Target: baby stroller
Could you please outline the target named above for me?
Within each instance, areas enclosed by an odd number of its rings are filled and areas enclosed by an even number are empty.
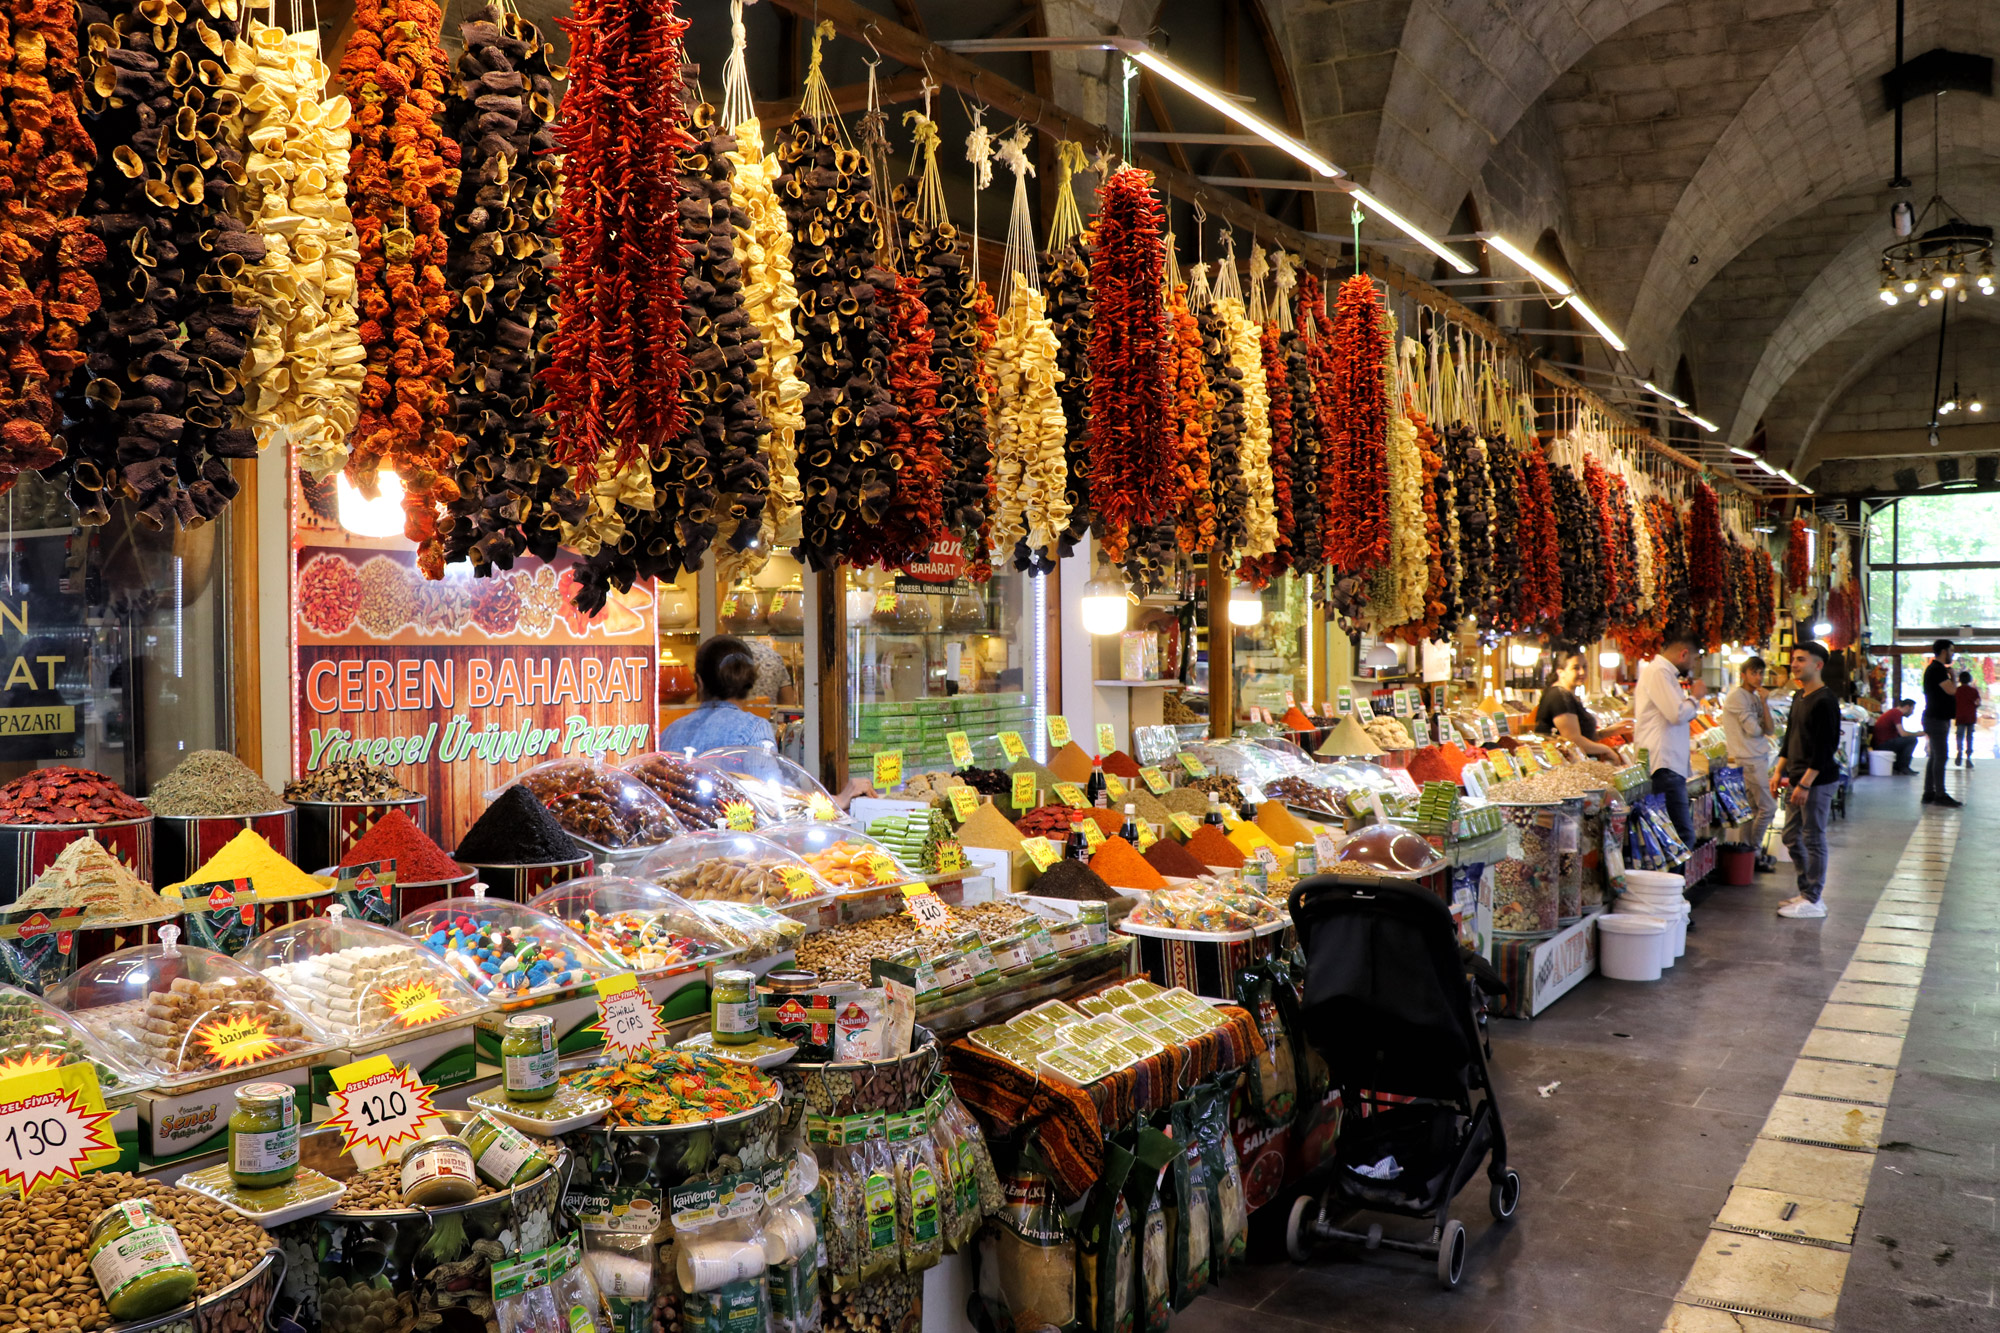
[[[1449,1290],[1460,1281],[1467,1245],[1464,1225],[1448,1215],[1453,1200],[1489,1153],[1490,1209],[1500,1222],[1513,1217],[1520,1196],[1520,1177],[1506,1165],[1505,1137],[1473,1007],[1475,995],[1461,958],[1451,913],[1435,895],[1386,882],[1363,887],[1315,876],[1295,887],[1289,903],[1306,963],[1302,1026],[1307,1039],[1325,1059],[1341,1092],[1343,1115],[1329,1181],[1316,1200],[1310,1193],[1294,1202],[1286,1236],[1291,1258],[1303,1263],[1316,1243],[1343,1241],[1434,1257],[1440,1283]],[[1362,1232],[1342,1230],[1333,1221],[1359,1209],[1435,1220],[1427,1242],[1386,1238],[1379,1222]]]

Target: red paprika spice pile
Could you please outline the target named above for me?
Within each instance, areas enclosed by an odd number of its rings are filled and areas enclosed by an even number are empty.
[[[458,878],[467,872],[399,810],[390,810],[358,841],[338,863],[343,867],[393,859],[396,864],[396,876],[399,883],[427,883]]]
[[[102,823],[148,817],[148,808],[122,791],[112,780],[97,772],[64,766],[54,766],[33,771],[0,787],[0,823],[23,824],[79,824]]]

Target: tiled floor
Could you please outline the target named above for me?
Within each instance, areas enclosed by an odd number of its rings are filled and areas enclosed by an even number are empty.
[[[1804,1325],[1862,1333],[2000,1328],[1995,1142],[2000,1133],[2000,886],[1988,870],[2000,848],[2000,811],[1984,810],[1967,774],[1952,772],[1968,803],[1951,837],[1920,816],[1916,783],[1887,776],[1860,780],[1849,818],[1834,823],[1826,921],[1786,922],[1771,911],[1791,886],[1768,875],[1751,888],[1716,891],[1698,910],[1686,957],[1656,985],[1590,980],[1534,1022],[1495,1022],[1495,1072],[1524,1199],[1513,1223],[1493,1224],[1479,1177],[1453,1209],[1471,1233],[1465,1280],[1455,1293],[1438,1288],[1429,1262],[1385,1252],[1327,1251],[1306,1267],[1271,1258],[1245,1266],[1175,1319],[1175,1333],[1399,1333],[1568,1332],[1768,1333]],[[1699,1307],[1701,1299],[1786,1315],[1787,1322]],[[1386,1219],[1385,1226],[1421,1235],[1423,1224]],[[1748,1289],[1781,1296],[1746,1301]]]

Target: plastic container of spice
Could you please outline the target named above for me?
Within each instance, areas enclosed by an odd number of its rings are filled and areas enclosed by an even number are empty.
[[[447,899],[404,916],[395,929],[404,936],[414,938],[438,955],[479,994],[505,1009],[523,1002],[541,1002],[576,992],[620,969],[599,955],[575,931],[551,914],[515,903],[474,897]]]
[[[409,1039],[417,1033],[467,1025],[494,1007],[437,954],[393,929],[349,919],[337,904],[328,915],[271,929],[250,942],[236,958],[279,986],[288,999],[352,1052]]]
[[[473,1153],[465,1140],[454,1135],[443,1135],[420,1140],[407,1146],[399,1159],[401,1200],[407,1205],[425,1208],[464,1202],[474,1197],[478,1187]]]
[[[736,956],[740,949],[724,941],[691,903],[665,888],[626,875],[595,875],[563,882],[533,898],[527,906],[558,918],[573,929],[607,961],[644,973],[681,973]]]
[[[100,1213],[92,1222],[86,1240],[86,1256],[103,1295],[108,1313],[116,1320],[142,1319],[181,1306],[191,1299],[199,1278],[175,1229],[158,1216],[149,1200],[139,1199],[118,1203]]]

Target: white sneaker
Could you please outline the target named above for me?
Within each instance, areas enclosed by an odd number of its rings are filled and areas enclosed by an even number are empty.
[[[1778,909],[1778,915],[1792,919],[1820,919],[1826,917],[1827,912],[1823,903],[1802,900],[1785,904]]]
[[[1803,895],[1796,895],[1796,894],[1778,904],[1778,910],[1781,914],[1786,909],[1796,906],[1806,901]]]

